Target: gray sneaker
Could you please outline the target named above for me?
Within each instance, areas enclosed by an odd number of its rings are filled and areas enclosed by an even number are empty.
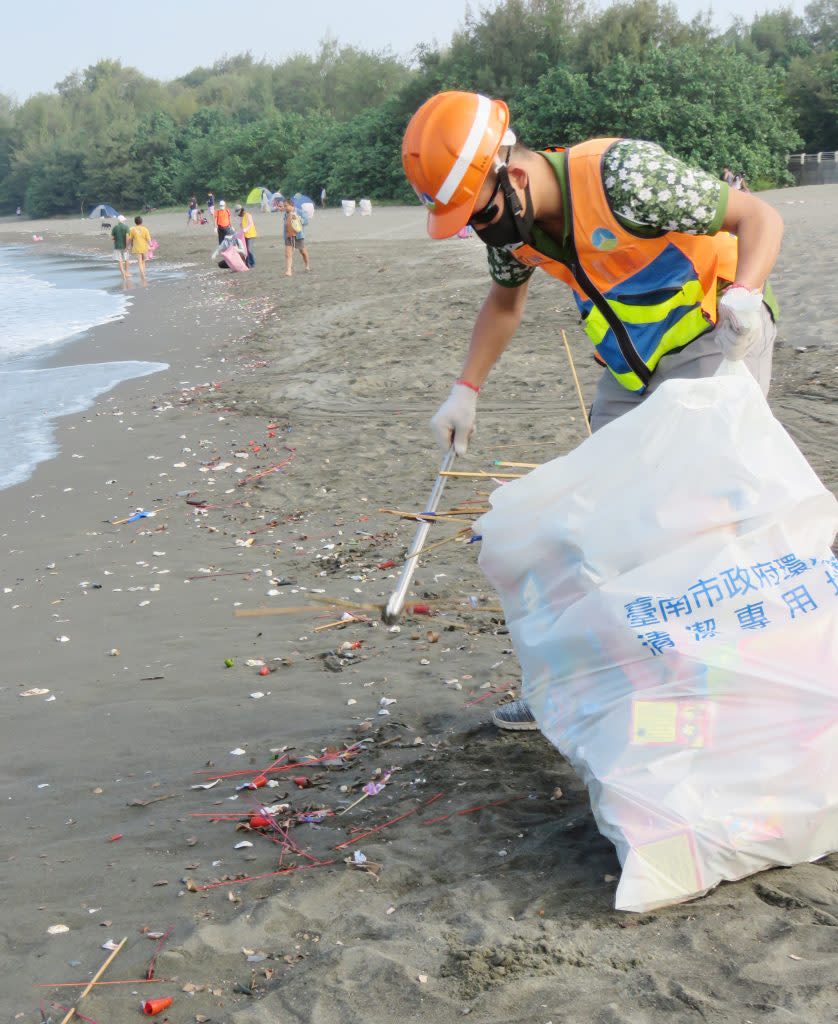
[[[492,713],[492,721],[499,728],[506,730],[537,730],[538,726],[531,711],[524,700],[518,699],[499,706]]]

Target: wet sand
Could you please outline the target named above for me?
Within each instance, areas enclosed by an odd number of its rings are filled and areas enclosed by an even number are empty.
[[[7,866],[0,961],[6,1017],[37,1022],[38,998],[69,1000],[78,989],[34,989],[33,983],[88,979],[105,957],[105,940],[129,938],[107,978],[143,978],[158,940],[146,937],[173,927],[156,964],[160,984],[98,988],[85,1002],[87,1017],[116,1024],[136,1019],[140,997],[172,995],[169,1021],[388,1023],[397,1020],[510,1022],[827,1021],[838,1011],[834,984],[838,857],[721,886],[702,901],[640,916],[611,910],[619,867],[611,846],[597,834],[583,786],[540,735],[498,735],[487,723],[489,710],[518,684],[517,666],[495,601],[465,540],[441,546],[422,560],[411,599],[432,605],[435,615],[410,617],[391,633],[375,611],[393,589],[397,568],[415,527],[379,509],[421,510],[439,461],[425,425],[456,374],[486,284],[485,255],[478,241],[432,242],[424,237],[421,211],[391,208],[364,219],[319,213],[308,232],[314,272],[284,279],[276,219],[259,214],[256,271],[234,276],[209,264],[214,232],[185,226],[180,214],[146,218],[165,258],[189,263],[184,278],[135,289],[131,313],[60,352],[66,362],[136,358],[169,362],[170,371],[122,385],[85,414],[60,421],[61,454],[23,484],[1,493],[3,671],[2,854]],[[828,487],[838,486],[836,408],[838,299],[832,282],[838,189],[823,185],[768,194],[787,220],[786,241],[774,281],[783,310],[770,403]],[[568,330],[587,398],[598,375],[566,292],[545,278],[535,281],[522,330],[480,397],[479,433],[463,468],[490,469],[493,459],[541,462],[580,443],[585,430],[557,331]],[[235,877],[279,871],[280,848],[268,839],[195,814],[238,815],[287,797],[291,838],[309,857],[334,863],[243,883]],[[332,747],[330,763],[277,772],[277,787],[236,793],[237,775],[208,791],[192,790],[201,770],[257,772],[287,745],[298,761]],[[108,253],[95,222],[0,223],[0,241],[17,242],[38,231],[50,247]],[[451,482],[443,504],[485,500],[490,484]],[[393,772],[384,790],[340,816],[378,769]],[[408,817],[341,850],[355,826],[373,827],[410,812]],[[237,609],[308,607],[294,615],[235,618]],[[354,606],[371,621],[314,632]],[[358,848],[381,872],[343,863]],[[284,853],[281,867],[314,863],[301,854]],[[460,524],[434,527],[431,540],[455,533]],[[156,515],[115,525],[140,507]],[[346,601],[335,610],[315,604],[325,598]]]

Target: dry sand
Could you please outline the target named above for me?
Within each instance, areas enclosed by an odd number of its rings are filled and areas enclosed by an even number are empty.
[[[130,316],[61,351],[63,362],[124,358],[167,360],[169,372],[120,386],[86,414],[61,421],[61,454],[18,487],[2,492],[2,847],[6,867],[0,960],[3,1020],[38,1021],[38,998],[69,1002],[78,989],[34,989],[34,983],[87,979],[106,956],[104,941],[129,937],[107,978],[143,978],[156,944],[143,933],[173,931],[156,963],[160,984],[96,989],[82,1011],[100,1024],[134,1021],[141,997],[172,995],[170,1022],[385,1024],[397,1021],[586,1022],[827,1022],[837,1015],[838,857],[722,886],[703,900],[649,915],[616,914],[611,908],[618,866],[612,847],[598,835],[583,788],[557,753],[538,735],[497,735],[487,713],[517,681],[516,661],[471,547],[450,543],[429,554],[417,573],[415,594],[451,609],[405,621],[395,633],[376,621],[315,633],[342,613],[317,609],[288,617],[234,618],[236,608],[306,606],[314,595],[376,605],[393,589],[397,570],[376,568],[401,556],[415,528],[378,511],[385,507],[421,510],[438,462],[425,425],[457,370],[487,279],[480,243],[426,240],[419,210],[380,209],[369,220],[320,213],[308,231],[314,272],[284,279],[276,221],[262,214],[255,272],[234,276],[207,263],[214,234],[173,215],[146,218],[164,257],[191,263],[182,279],[137,288]],[[838,187],[820,186],[768,194],[788,222],[783,255],[773,277],[783,308],[771,405],[829,487],[838,484],[836,406],[838,300],[834,284]],[[588,398],[597,375],[566,293],[546,278],[536,281],[522,330],[481,397],[480,429],[467,465],[486,470],[494,458],[538,462],[573,448],[585,435],[557,330],[569,330]],[[222,772],[265,767],[273,749],[291,745],[295,757],[370,739],[347,767],[296,769],[314,785],[300,790],[285,772],[259,799],[334,810],[355,799],[376,769],[399,768],[385,789],[346,814],[292,829],[294,842],[330,866],[193,893],[186,886],[277,870],[279,847],[192,813],[245,814],[256,798],[226,780],[208,792],[189,789],[208,762]],[[16,243],[38,231],[49,246],[107,252],[109,244],[89,221],[0,224],[0,239]],[[409,811],[413,815],[341,851],[355,826],[372,827]],[[451,483],[443,504],[482,497],[486,484]],[[342,863],[357,848],[382,869],[378,875]],[[111,525],[138,507],[157,512],[132,524]],[[263,659],[274,671],[262,678],[246,659]],[[19,693],[47,687],[55,701]]]

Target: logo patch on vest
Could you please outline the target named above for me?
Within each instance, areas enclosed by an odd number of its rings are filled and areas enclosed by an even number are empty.
[[[609,251],[615,248],[617,244],[617,237],[609,230],[600,226],[594,230],[591,237],[593,245],[598,249],[602,251]]]

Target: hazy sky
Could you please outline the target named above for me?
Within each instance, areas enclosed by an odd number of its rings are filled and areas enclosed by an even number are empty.
[[[183,0],[76,0],[39,0],[36,16],[5,18],[6,38],[0,70],[0,91],[23,99],[37,91],[48,91],[69,73],[105,58],[118,59],[157,79],[170,79],[225,56],[249,50],[257,57],[276,62],[294,52],[315,52],[320,40],[329,32],[342,42],[369,49],[389,49],[404,56],[419,42],[446,42],[463,20],[467,0],[323,0],[307,3],[230,4],[229,0],[204,0],[199,5]],[[676,0],[676,6],[685,20],[710,7],[717,25],[726,29],[735,15],[748,19],[756,13],[788,5],[801,14],[806,0]],[[471,8],[478,11],[483,4],[476,0]]]

